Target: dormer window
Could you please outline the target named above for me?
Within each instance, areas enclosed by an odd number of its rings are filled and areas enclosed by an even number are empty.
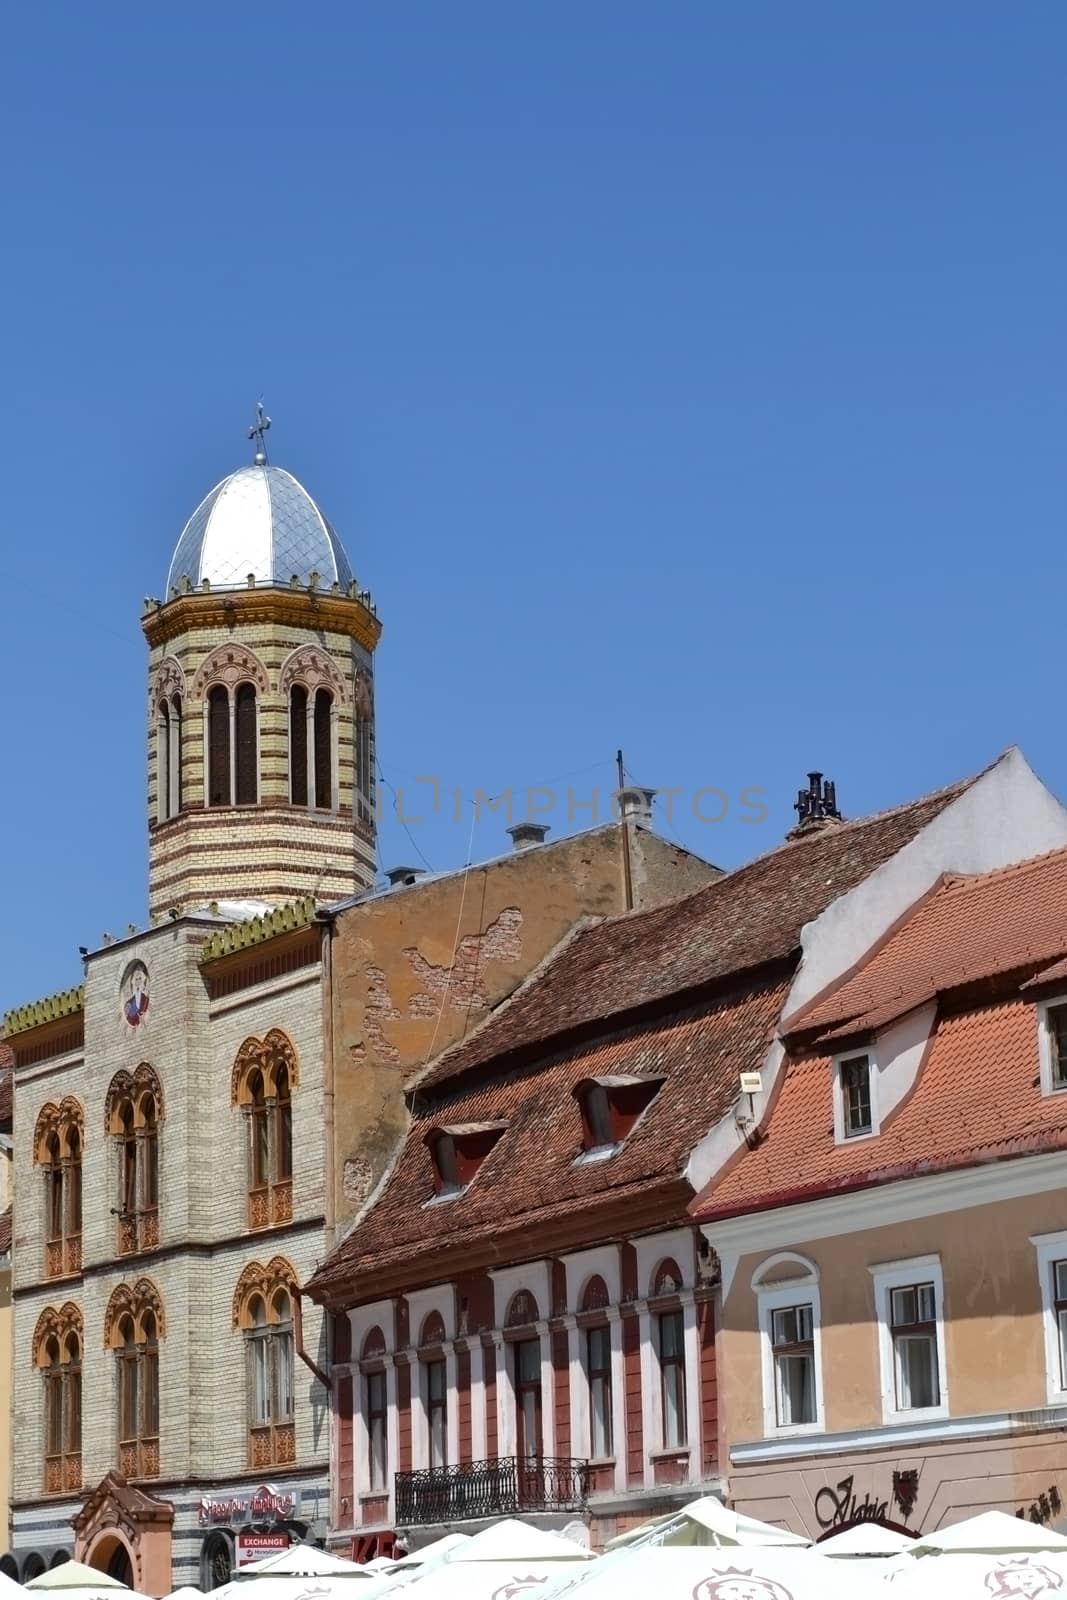
[[[1039,1008],[1039,1034],[1042,1092],[1048,1094],[1067,1091],[1067,1000],[1061,997],[1042,1004]]]
[[[505,1122],[441,1126],[430,1130],[425,1141],[430,1151],[434,1186],[434,1200],[443,1200],[460,1196],[474,1179],[482,1163],[506,1128]]]
[[[657,1093],[663,1081],[662,1077],[640,1077],[617,1075],[583,1079],[573,1091],[581,1112],[582,1132],[582,1151],[577,1160],[605,1159],[612,1154],[631,1132]]]
[[[870,1137],[879,1131],[878,1126],[874,1064],[870,1054],[864,1053],[839,1058],[835,1063],[834,1080],[834,1121],[836,1142],[841,1143],[854,1139]]]

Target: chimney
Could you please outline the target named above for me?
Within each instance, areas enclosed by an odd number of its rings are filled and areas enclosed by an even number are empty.
[[[388,880],[390,887],[407,886],[414,884],[418,876],[422,875],[425,869],[411,866],[398,866],[385,870],[385,875]]]
[[[813,832],[820,831],[843,820],[836,801],[836,785],[816,770],[808,773],[808,786],[799,790],[793,806],[798,815],[798,822],[786,837],[792,839],[805,836]]]
[[[513,825],[506,830],[512,840],[513,851],[518,852],[544,843],[550,829],[549,825],[531,821],[525,821]]]
[[[651,829],[653,820],[653,804],[656,790],[637,786],[631,786],[618,789],[614,795],[620,821],[630,821],[641,827]]]

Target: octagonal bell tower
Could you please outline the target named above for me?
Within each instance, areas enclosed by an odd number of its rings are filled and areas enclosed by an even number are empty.
[[[306,489],[288,472],[267,462],[264,434],[270,423],[260,410],[252,431],[256,458],[214,487],[189,518],[174,550],[163,601],[148,600],[142,623],[149,647],[148,805],[151,916],[226,900],[280,903],[307,896],[325,904],[369,887],[375,875],[373,655],[381,629],[368,593],[359,588],[338,535]]]

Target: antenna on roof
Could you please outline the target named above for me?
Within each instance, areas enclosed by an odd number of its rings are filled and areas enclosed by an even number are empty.
[[[256,417],[252,426],[248,431],[248,438],[255,441],[255,451],[254,460],[257,465],[267,465],[267,457],[265,445],[265,435],[271,426],[271,419],[265,415],[262,401],[258,401],[256,407]]]

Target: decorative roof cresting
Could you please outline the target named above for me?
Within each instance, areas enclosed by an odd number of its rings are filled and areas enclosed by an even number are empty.
[[[184,578],[197,590],[206,579],[212,589],[244,588],[252,577],[256,583],[288,588],[295,577],[300,586],[310,586],[314,574],[327,592],[335,583],[346,591],[354,576],[339,536],[307,490],[288,471],[268,463],[264,436],[271,423],[259,404],[253,426],[247,432],[255,447],[254,462],[235,471],[215,486],[198,505],[182,531],[169,568],[166,590],[168,596],[181,589]]]

